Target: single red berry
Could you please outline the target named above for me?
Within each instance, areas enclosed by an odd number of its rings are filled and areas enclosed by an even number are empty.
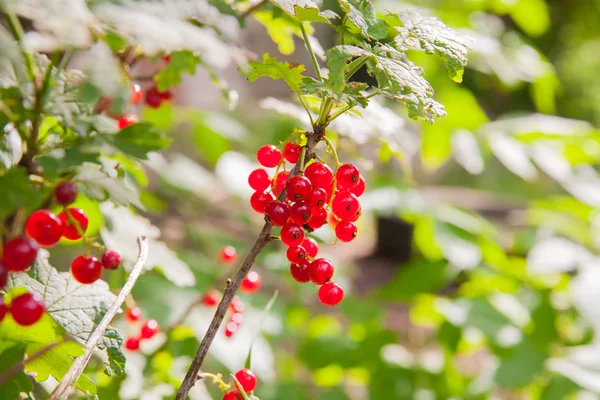
[[[203,295],[202,301],[205,306],[212,307],[217,305],[219,301],[220,295],[220,293],[216,291],[212,290],[210,290]]]
[[[262,214],[265,213],[265,209],[267,205],[275,200],[272,194],[268,193],[260,192],[257,191],[251,196],[250,201],[251,206],[253,209],[255,211]]]
[[[313,261],[308,267],[310,278],[312,282],[318,285],[322,285],[330,279],[332,278],[334,272],[334,268],[330,261],[326,259],[322,258],[318,258]]]
[[[160,328],[156,320],[150,319],[145,322],[142,327],[140,331],[140,334],[141,338],[145,339],[149,339],[156,335],[160,330]]]
[[[296,175],[288,179],[285,186],[286,194],[287,198],[292,201],[305,201],[309,200],[312,192],[312,186],[309,179],[304,176],[300,175]]]
[[[75,280],[83,284],[89,284],[94,282],[99,279],[102,273],[102,265],[96,257],[84,255],[81,255],[74,259],[71,265],[71,272]]]
[[[360,204],[358,198],[353,194],[349,192],[345,191],[336,194],[333,200],[332,205],[332,209],[336,216],[341,220],[350,220],[355,217],[360,208]]]
[[[253,391],[256,387],[257,381],[255,374],[251,370],[247,369],[243,369],[236,372],[235,376],[238,381],[242,387],[244,391],[248,393]]]
[[[121,257],[119,253],[113,250],[109,250],[105,252],[104,252],[102,256],[102,263],[103,267],[110,270],[117,270],[121,262]]]
[[[317,187],[313,187],[309,202],[310,207],[313,208],[320,208],[324,207],[327,203],[327,192],[325,189]]]
[[[163,100],[157,88],[154,86],[147,91],[145,95],[145,103],[150,107],[155,108],[159,108],[161,105]]]
[[[353,222],[347,221],[340,221],[335,228],[335,232],[336,236],[340,241],[345,242],[349,242],[353,240],[357,235],[358,231],[356,226]]]
[[[306,224],[310,219],[312,215],[312,210],[309,204],[305,202],[297,202],[290,206],[290,217],[292,221],[300,225]]]
[[[237,253],[236,249],[232,246],[226,246],[221,249],[220,254],[220,259],[222,263],[229,264],[234,263],[237,257]]]
[[[130,102],[133,104],[138,104],[141,100],[143,96],[142,91],[140,86],[134,83],[131,87],[131,95]]]
[[[286,223],[282,228],[280,234],[282,242],[288,246],[299,246],[304,239],[304,232],[301,226],[297,224],[293,223]]]
[[[276,196],[279,196],[284,188],[284,187],[289,175],[289,172],[285,171],[287,172],[282,172],[278,173],[273,183],[272,184],[272,189]]]
[[[225,327],[225,336],[229,338],[233,336],[234,333],[238,330],[239,326],[238,324],[232,321],[231,321],[227,323]]]
[[[130,337],[126,339],[125,344],[125,348],[130,351],[135,351],[139,350],[140,345],[140,341],[138,338],[134,337]]]
[[[348,190],[357,197],[360,197],[364,192],[366,187],[364,178],[361,175],[357,184]]]
[[[164,62],[169,63],[171,60],[171,56],[169,55],[165,55],[162,57],[163,61],[166,61]]]
[[[25,225],[25,230],[28,236],[36,241],[41,247],[48,247],[54,245],[59,241],[63,234],[65,227],[63,223],[55,214],[48,210],[39,210],[32,213],[28,218]]]
[[[0,295],[0,323],[2,322],[5,317],[5,316],[9,310],[8,309],[4,302],[4,297]]]
[[[257,154],[257,159],[260,164],[265,167],[271,168],[276,166],[280,163],[281,159],[281,153],[277,147],[273,145],[265,145],[258,149]]]
[[[240,392],[236,390],[231,390],[227,392],[224,395],[222,400],[243,400],[244,398],[243,394]]]
[[[244,304],[243,303],[238,296],[235,296],[230,305],[231,310],[235,313],[239,313],[243,312],[244,308]]]
[[[8,274],[8,269],[1,261],[0,263],[0,289],[2,289],[7,285],[9,273]]]
[[[325,222],[327,218],[327,211],[323,208],[316,208],[318,209],[313,209],[312,216],[308,223],[309,226],[314,229],[318,229],[322,227]]]
[[[71,182],[63,182],[56,186],[55,191],[55,198],[57,203],[61,205],[66,206],[74,202],[77,196],[78,192],[77,186]]]
[[[306,251],[308,255],[309,256],[313,258],[317,256],[319,248],[318,244],[313,238],[309,237],[305,237],[305,238],[301,245]]]
[[[343,289],[336,283],[332,282],[328,282],[319,287],[318,297],[322,304],[329,306],[335,306],[343,299],[344,293]]]
[[[307,253],[304,247],[300,246],[292,246],[287,249],[286,254],[288,260],[292,263],[300,263],[306,260]]]
[[[326,188],[331,186],[333,181],[333,173],[330,167],[323,163],[319,162],[315,162],[307,166],[303,174],[311,181],[313,187],[318,187],[326,189]]]
[[[82,236],[80,235],[76,226],[71,224],[64,210],[59,216],[59,217],[65,226],[63,237],[72,240],[76,240],[81,239]],[[87,229],[88,225],[88,218],[86,214],[82,209],[76,208],[68,208],[69,214],[78,222],[80,229],[84,234]]]
[[[41,318],[45,311],[45,306],[41,297],[34,293],[25,293],[14,298],[10,306],[10,311],[14,320],[20,325],[25,326],[29,326],[35,324]]]
[[[131,114],[127,114],[118,120],[118,125],[119,129],[123,129],[137,122],[137,117]]]
[[[32,265],[36,258],[39,247],[35,241],[27,237],[17,237],[5,243],[3,249],[2,262],[9,271],[18,272],[23,271]]]
[[[258,273],[254,271],[250,271],[242,282],[240,288],[243,293],[248,293],[248,294],[256,292],[260,288],[261,284],[261,279]]]
[[[359,204],[359,207],[357,211],[353,217],[348,220],[351,222],[355,222],[359,219],[362,214],[362,208]]]
[[[349,190],[351,188],[357,185],[360,179],[360,173],[358,169],[355,165],[351,164],[342,164],[338,169],[336,173],[336,188],[341,191]]]
[[[308,262],[305,260],[300,263],[291,263],[290,268],[290,273],[294,280],[300,283],[305,283],[310,281],[309,266]]]
[[[271,182],[268,174],[263,168],[258,168],[250,173],[248,180],[249,184],[251,188],[257,191],[262,192],[266,190],[270,186]]]
[[[300,157],[301,151],[301,146],[295,143],[287,143],[284,149],[284,157],[289,163],[293,163],[293,164],[297,163]]]
[[[171,99],[173,94],[172,93],[170,90],[165,90],[167,91],[161,92],[159,90],[158,94],[163,101],[167,101]]]
[[[265,213],[269,222],[275,226],[280,226],[284,225],[288,221],[290,214],[289,208],[287,204],[281,201],[276,200],[266,205],[265,209]]]
[[[142,312],[140,308],[138,307],[133,307],[126,311],[125,316],[128,321],[132,323],[136,322],[140,320],[142,316]]]

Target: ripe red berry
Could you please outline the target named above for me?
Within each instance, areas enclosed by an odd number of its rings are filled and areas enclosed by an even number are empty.
[[[212,290],[210,290],[204,294],[203,299],[202,297],[202,302],[205,306],[212,307],[217,305],[219,301],[220,295],[220,293],[216,291]]]
[[[162,57],[163,61],[166,61],[164,62],[169,63],[171,60],[171,56],[169,55],[165,55]]]
[[[32,265],[36,258],[39,247],[35,241],[27,237],[17,237],[5,243],[3,249],[2,262],[9,271],[18,272],[26,270],[30,266]]]
[[[233,336],[234,333],[238,330],[239,326],[236,322],[231,321],[227,323],[225,327],[225,336],[229,338]]]
[[[323,226],[327,218],[327,211],[323,208],[316,208],[318,209],[313,209],[312,214],[312,216],[308,223],[309,226],[314,229],[318,229]]]
[[[55,193],[56,202],[61,205],[66,206],[74,202],[77,196],[78,192],[77,186],[71,182],[63,182],[56,186],[54,195]]]
[[[45,311],[45,306],[41,297],[34,293],[25,293],[14,298],[10,306],[10,311],[14,320],[20,325],[25,326],[29,326],[35,324],[42,316]]]
[[[170,90],[165,90],[167,91],[161,92],[159,90],[158,94],[163,101],[167,101],[171,99],[173,94]]]
[[[265,167],[271,168],[276,166],[280,163],[281,159],[281,153],[277,147],[273,145],[265,145],[258,149],[257,154],[257,159],[260,164]]]
[[[353,217],[348,220],[351,222],[355,222],[359,219],[362,214],[362,208],[359,204],[359,207],[357,211]]]
[[[250,173],[248,180],[249,184],[251,188],[257,191],[262,192],[268,188],[271,183],[268,173],[262,168],[258,168]]]
[[[32,213],[28,218],[25,225],[25,230],[28,236],[36,241],[41,247],[48,247],[57,243],[63,234],[65,228],[63,223],[55,214],[48,210],[39,210]]]
[[[239,313],[243,312],[244,308],[244,304],[243,303],[240,299],[239,297],[235,296],[230,305],[231,310],[235,313]]]
[[[121,257],[119,253],[113,250],[109,250],[105,252],[104,252],[102,256],[102,263],[103,267],[110,270],[114,270],[118,268],[121,262]]]
[[[251,196],[250,201],[251,206],[253,210],[259,213],[264,213],[267,205],[275,200],[272,194],[268,193],[260,192],[257,191]]]
[[[134,83],[131,87],[131,95],[130,102],[133,104],[137,104],[141,101],[142,97],[142,91],[140,86]]]
[[[357,197],[359,197],[364,193],[365,189],[365,183],[364,179],[361,175],[360,178],[357,184],[348,190]]]
[[[118,120],[118,125],[119,129],[123,129],[137,122],[137,117],[131,114],[127,114]]]
[[[309,237],[305,237],[305,238],[301,245],[306,251],[308,255],[309,256],[313,258],[317,256],[319,247],[318,244],[313,238]]]
[[[141,338],[145,339],[149,339],[156,335],[160,330],[160,328],[156,320],[151,319],[146,321],[145,322],[140,330],[140,334]]]
[[[245,392],[251,392],[255,389],[257,382],[256,376],[251,370],[247,369],[243,369],[236,372],[235,376]]]
[[[287,198],[292,201],[305,201],[309,200],[312,192],[312,186],[309,179],[304,176],[300,175],[296,175],[288,179],[285,186],[286,194]]]
[[[276,200],[266,205],[265,209],[265,213],[269,222],[275,226],[280,226],[284,225],[288,221],[290,214],[289,208],[287,204],[281,201]]]
[[[80,235],[76,226],[71,224],[64,210],[59,216],[65,227],[63,234],[63,238],[64,237],[71,240],[76,240],[81,239],[82,236]],[[84,234],[87,229],[88,225],[88,217],[82,209],[76,208],[68,208],[69,213],[79,224],[80,229]]]
[[[300,157],[301,151],[301,146],[295,143],[287,143],[284,149],[284,157],[289,163],[293,163],[293,164],[297,163]]]
[[[287,249],[286,254],[288,260],[292,263],[300,263],[306,260],[307,253],[304,247],[300,246],[292,246]]]
[[[7,307],[4,303],[4,297],[0,295],[0,323],[2,322],[5,317],[6,313],[9,311]]]
[[[231,390],[227,392],[224,395],[222,400],[243,400],[244,398],[243,394],[240,392],[236,390]]]
[[[138,338],[134,337],[130,337],[126,339],[125,344],[125,348],[130,351],[135,351],[139,350],[140,345],[140,341]]]
[[[274,180],[272,184],[272,189],[275,195],[278,196],[280,195],[288,178],[289,174],[289,172],[285,171],[286,172],[282,172],[278,173]]]
[[[323,163],[319,162],[315,162],[307,166],[303,174],[311,181],[313,187],[318,187],[326,189],[332,185],[333,177],[333,173],[330,167]]]
[[[95,257],[86,255],[81,255],[74,259],[71,265],[71,272],[75,280],[83,284],[89,284],[94,282],[99,279],[102,273],[102,265],[99,260]]]
[[[334,272],[334,268],[330,261],[326,259],[322,258],[318,258],[313,261],[308,267],[310,278],[312,282],[318,285],[322,285],[330,279],[332,278]]]
[[[226,246],[221,249],[220,254],[220,261],[226,264],[230,264],[234,262],[235,261],[237,257],[237,253],[236,249],[232,246]]]
[[[309,202],[310,207],[313,208],[320,208],[324,207],[327,203],[327,198],[328,196],[326,190],[322,188],[317,187],[313,187]]]
[[[355,217],[359,210],[360,206],[359,202],[356,196],[349,192],[345,191],[336,194],[333,200],[332,205],[332,209],[335,214],[339,219],[348,221]]]
[[[305,260],[300,263],[291,263],[290,268],[290,273],[294,280],[300,283],[305,283],[310,281],[309,268],[309,263]]]
[[[349,221],[340,221],[335,228],[335,232],[336,236],[340,241],[345,242],[349,242],[353,240],[357,235],[357,227],[353,222]]]
[[[140,320],[142,316],[142,312],[140,308],[138,307],[133,307],[126,311],[125,316],[128,321],[132,323]]]
[[[288,246],[299,246],[304,239],[304,232],[301,226],[297,224],[293,223],[287,223],[282,227],[280,235],[282,242]]]
[[[319,287],[318,297],[322,304],[329,306],[335,306],[343,299],[344,293],[343,289],[337,284],[333,282],[328,282]]]
[[[0,289],[4,288],[7,284],[8,280],[8,274],[9,276],[8,269],[1,261],[0,263]]]
[[[342,164],[338,169],[336,173],[336,188],[341,191],[349,190],[351,188],[357,185],[360,179],[360,173],[358,169],[355,165],[351,164]]]
[[[154,86],[147,91],[145,97],[145,103],[150,107],[155,108],[159,108],[162,103],[163,100],[157,88]]]
[[[290,206],[290,217],[292,221],[300,225],[306,224],[310,219],[312,215],[312,210],[309,204],[305,202],[297,202]]]
[[[242,282],[240,288],[243,293],[248,293],[248,294],[256,292],[261,286],[261,282],[260,275],[254,271],[250,271]]]

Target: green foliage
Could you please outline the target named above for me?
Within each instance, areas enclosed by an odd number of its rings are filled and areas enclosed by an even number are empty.
[[[201,61],[200,57],[196,56],[192,51],[178,51],[170,54],[170,60],[166,68],[155,75],[154,79],[157,84],[158,91],[164,92],[174,86],[182,83],[182,76],[184,73],[193,74],[196,72],[196,67]]]
[[[264,53],[262,62],[257,62],[251,61],[248,69],[242,68],[239,69],[250,82],[254,82],[261,77],[269,77],[275,80],[283,79],[293,91],[297,91],[303,78],[303,73],[305,69],[304,65],[291,65],[287,62],[280,62],[266,53]]]
[[[19,207],[34,207],[38,205],[41,200],[42,194],[32,186],[26,173],[22,168],[11,168],[0,176],[0,191],[5,194],[0,197],[0,217],[3,218],[11,214]]]

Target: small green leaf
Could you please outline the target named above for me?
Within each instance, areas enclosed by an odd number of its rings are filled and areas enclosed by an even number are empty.
[[[518,345],[511,350],[509,356],[500,358],[500,364],[495,374],[495,382],[499,385],[508,388],[517,388],[525,385],[533,381],[537,374],[541,373],[544,368],[544,364],[548,355],[539,349],[530,337],[525,337]]]
[[[0,385],[0,398],[5,399],[20,399],[20,393],[28,393],[33,390],[33,384],[29,377],[22,370],[18,372],[4,383]],[[2,376],[5,371],[15,365],[23,361],[25,354],[26,347],[24,343],[2,342],[0,345],[0,376]]]
[[[290,88],[295,91],[299,90],[299,85],[303,78],[302,74],[305,70],[304,65],[300,64],[296,65],[292,65],[287,62],[279,62],[274,58],[270,57],[268,53],[264,53],[262,62],[251,61],[249,64],[250,68],[237,68],[249,81],[254,82],[261,77],[269,77],[275,80],[284,79]]]
[[[386,38],[388,29],[388,26],[386,22],[377,18],[375,8],[370,0],[339,0],[341,6],[346,13],[347,18],[355,27],[359,29],[363,37],[379,40]]]
[[[278,44],[278,49],[282,54],[287,55],[293,54],[295,50],[294,36],[301,36],[301,31],[299,26],[295,20],[287,15],[280,12],[278,16],[273,15],[276,13],[266,11],[257,11],[253,13],[253,17],[266,28],[267,32],[273,41]]]
[[[191,52],[192,51],[178,51],[169,54],[171,58],[167,66],[154,77],[155,82],[157,83],[157,87],[159,91],[165,91],[172,87],[182,83],[182,76],[184,73],[193,74],[196,72],[196,67],[201,61],[200,57]]]
[[[327,82],[327,87],[337,93],[343,92],[346,82],[344,77],[347,65],[347,61],[354,57],[371,55],[366,51],[360,47],[349,45],[339,45],[332,48],[325,53],[328,58],[329,76]]]
[[[42,193],[35,188],[30,181],[24,169],[20,167],[15,167],[7,170],[4,175],[0,175],[0,193],[3,193],[0,197],[0,218],[4,218],[13,213],[19,207],[33,208],[40,203]]]
[[[302,21],[318,22],[323,23],[330,24],[330,19],[340,18],[336,13],[330,10],[320,11],[315,7],[309,7],[305,8],[295,4],[294,9],[294,14],[297,20]]]
[[[154,129],[151,123],[140,122],[129,126],[113,135],[104,135],[104,137],[118,149],[124,153],[140,159],[147,159],[147,153],[153,151],[164,149],[171,144],[171,139],[167,138],[164,134]]]
[[[311,77],[306,77],[302,80],[301,87],[303,94],[309,94],[316,95],[319,97],[329,97],[334,99],[336,103],[347,105],[360,105],[364,108],[368,106],[369,101],[364,94],[363,91],[367,89],[367,84],[356,82],[350,82],[346,84],[343,91],[339,93],[337,93],[330,89],[326,84]]]

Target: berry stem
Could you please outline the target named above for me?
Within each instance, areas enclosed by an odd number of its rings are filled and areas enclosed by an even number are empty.
[[[211,379],[213,384],[219,384],[219,388],[223,391],[225,391],[231,389],[231,385],[224,382],[222,378],[222,375],[220,374],[215,375],[210,373],[201,373],[198,375],[198,379],[202,379],[209,378]]]
[[[341,163],[338,156],[334,146],[330,139],[326,137],[323,138],[323,139],[327,144],[328,147],[332,154],[333,154],[336,165],[336,171],[341,164]]]
[[[361,67],[365,65],[368,60],[368,56],[362,56],[352,61],[348,66],[348,70],[346,74],[345,75],[345,80],[348,81]]]
[[[309,109],[303,98],[301,93],[299,91],[295,91],[298,96],[300,102],[304,108],[307,113],[310,120],[311,125],[312,127],[315,123],[312,114]]]
[[[320,69],[317,59],[311,44],[303,22],[299,23],[300,28],[306,47],[309,54],[315,70],[318,80],[323,81],[322,75]]]
[[[304,171],[305,165],[305,161],[307,149],[306,147],[302,147],[301,151],[299,172],[301,175]]]

